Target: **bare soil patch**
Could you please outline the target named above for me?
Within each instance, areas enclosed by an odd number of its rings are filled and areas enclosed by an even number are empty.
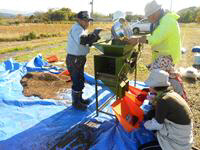
[[[20,81],[23,87],[23,94],[26,96],[37,96],[42,99],[48,99],[50,98],[60,100],[65,100],[60,96],[60,93],[64,93],[67,89],[71,88],[70,76],[61,76],[49,73],[45,73],[41,72],[43,73],[29,73],[24,76],[21,81]]]

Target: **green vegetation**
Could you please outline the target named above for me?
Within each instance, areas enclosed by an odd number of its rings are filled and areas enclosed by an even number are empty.
[[[39,53],[43,55],[42,56],[44,57],[44,60],[46,60],[46,56],[49,56],[54,54],[61,53],[64,55],[60,56],[59,55],[59,59],[60,59],[64,60],[66,55],[65,51],[65,47],[67,46],[59,46],[55,48],[50,48],[46,49],[46,48],[38,50],[31,51],[31,54],[30,52],[22,55],[15,56],[14,59],[19,62],[25,62],[29,61],[34,57],[38,55]]]
[[[47,38],[54,37],[59,37],[63,36],[60,32],[58,33],[42,33],[38,35],[34,32],[31,32],[26,35],[20,36],[19,39],[15,39],[13,40],[20,41],[27,41],[35,39]],[[1,38],[0,40],[1,42]]]
[[[25,16],[18,14],[20,15],[10,17],[5,14],[0,14],[0,18],[2,17],[5,20],[0,19],[0,26],[1,25],[12,25],[10,24],[18,25],[22,23],[63,23],[67,23],[70,21],[75,21],[76,15],[75,11],[74,13],[70,8],[63,8],[59,9],[50,9],[46,12],[35,12],[33,15],[29,16]],[[195,22],[200,23],[200,7],[190,7],[181,10],[177,12],[180,16],[179,22],[184,23],[188,23]],[[135,14],[133,15],[127,15],[126,18],[129,21],[137,20],[141,20],[144,16]],[[94,13],[92,17],[95,18],[99,19],[100,18],[112,18],[112,14],[106,15],[105,15],[98,13]],[[5,21],[6,16],[12,21]]]
[[[183,9],[178,12],[178,13],[180,16],[179,22],[185,23],[189,23],[194,22],[200,23],[200,7],[188,7],[190,8]]]
[[[44,13],[40,12],[36,12],[32,15],[30,17],[26,17],[25,20],[26,23],[40,23],[42,22],[51,23],[55,21],[71,21],[75,20],[75,13],[70,10],[72,9],[67,8],[63,8],[61,9],[55,10],[53,9],[49,9],[48,11]]]
[[[65,39],[63,40],[53,41],[49,42],[41,43],[34,45],[31,43],[24,46],[22,45],[23,46],[18,46],[11,48],[5,48],[0,50],[0,54],[4,54],[14,52],[27,50],[31,50],[35,49],[39,47],[52,45],[65,42],[67,40]]]

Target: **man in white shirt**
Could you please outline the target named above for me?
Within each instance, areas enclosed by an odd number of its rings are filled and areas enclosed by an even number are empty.
[[[77,15],[77,21],[72,27],[68,35],[68,41],[67,56],[66,61],[67,67],[70,73],[70,75],[72,79],[72,104],[76,109],[85,110],[87,109],[87,105],[91,102],[88,100],[83,100],[82,95],[82,91],[84,87],[84,80],[85,82],[84,75],[84,66],[86,62],[86,56],[89,52],[89,48],[93,43],[98,41],[100,38],[98,33],[102,30],[96,29],[91,33],[87,34],[87,28],[89,27],[90,23],[93,19],[89,17],[88,12],[86,11],[80,11]]]

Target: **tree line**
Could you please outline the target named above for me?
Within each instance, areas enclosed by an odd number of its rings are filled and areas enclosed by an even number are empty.
[[[72,10],[68,8],[62,8],[60,9],[50,9],[46,12],[36,12],[32,15],[28,17],[25,17],[25,22],[28,23],[47,23],[51,22],[66,21],[75,21],[76,19],[76,13],[74,12],[72,12]],[[99,13],[94,13],[92,17],[95,18],[111,18],[112,16],[112,14],[110,14],[107,16],[104,15]]]
[[[188,7],[190,8],[183,9],[179,11],[178,12],[179,17],[180,15],[179,22],[185,23],[189,23],[194,22],[200,23],[200,7]]]
[[[69,8],[63,8],[59,9],[50,9],[46,12],[35,12],[33,15],[29,16],[17,15],[16,18],[16,23],[47,23],[60,22],[75,21],[76,17],[76,13],[74,12]],[[188,23],[195,22],[200,23],[200,7],[188,7],[190,8],[183,9],[177,12],[180,17],[179,20],[179,22],[184,23]],[[109,14],[108,16],[102,14],[96,13],[94,13],[92,17],[95,19],[96,18],[110,19],[111,21],[112,15],[113,14]],[[143,16],[141,15],[127,15],[126,18],[128,21],[139,20],[143,19]]]
[[[50,9],[46,12],[36,12],[32,15],[28,17],[25,18],[25,22],[30,23],[45,23],[57,21],[71,21],[75,20],[76,13],[72,12],[72,10],[68,8],[62,8],[60,9]]]
[[[31,23],[44,22],[61,21],[74,21],[76,17],[76,13],[72,12],[72,10],[68,8],[61,8],[63,9],[53,10],[55,9],[50,9],[46,12],[42,13],[41,12],[37,12],[33,15],[26,18],[26,22],[33,22]],[[184,23],[188,23],[195,22],[200,23],[200,7],[190,7],[181,10],[177,12],[180,17],[179,22]],[[139,20],[143,18],[143,16],[141,15],[127,15],[126,18],[128,21],[135,20]],[[95,18],[112,18],[112,14],[110,14],[107,16],[98,13],[94,13],[93,16]]]

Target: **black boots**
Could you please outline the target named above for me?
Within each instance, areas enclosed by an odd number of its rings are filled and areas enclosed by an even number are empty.
[[[73,91],[72,89],[72,104],[76,109],[85,110],[87,109],[87,105],[91,102],[88,100],[83,100],[82,97],[82,91]]]

